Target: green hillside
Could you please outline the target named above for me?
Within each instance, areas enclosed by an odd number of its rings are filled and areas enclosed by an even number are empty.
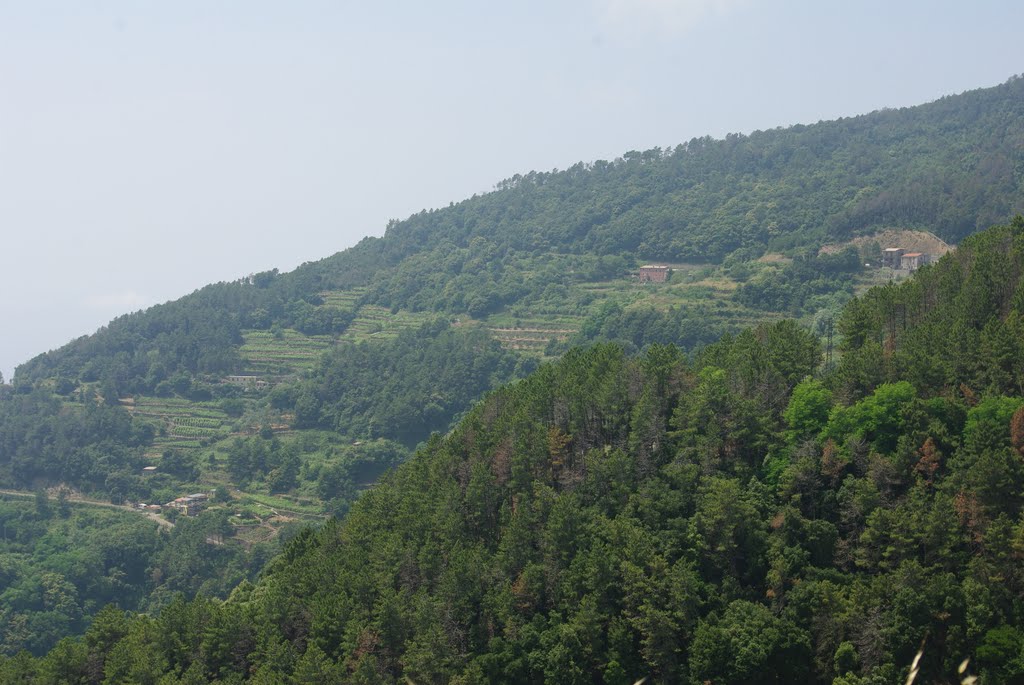
[[[1017,325],[1024,306],[1024,218],[966,239],[960,249],[901,285],[873,290],[844,309],[842,358],[832,371],[821,365],[819,340],[787,319],[728,336],[689,360],[674,346],[653,345],[634,358],[612,343],[576,350],[486,397],[445,437],[435,436],[407,463],[362,497],[345,519],[296,536],[254,584],[242,583],[226,601],[175,602],[156,617],[106,612],[84,636],[35,661],[24,657],[0,660],[0,673],[12,682],[33,676],[91,683],[89,672],[103,672],[104,682],[623,683],[645,677],[660,683],[891,683],[903,681],[915,661],[920,682],[953,682],[963,659],[982,684],[1017,682],[1024,676],[1024,580],[1019,557],[1024,547],[1024,353],[1019,336],[999,332]],[[929,331],[942,324],[995,356],[946,344],[933,348]],[[923,375],[913,359],[932,354],[941,374]]]
[[[238,282],[207,287],[181,300],[113,321],[105,330],[22,365],[16,376],[30,382],[53,376],[111,381],[121,393],[149,390],[179,371],[194,374],[242,373],[249,358],[238,353],[247,330],[294,329],[308,335],[344,334],[354,317],[375,318],[363,305],[380,305],[395,313],[432,311],[478,318],[515,308],[583,315],[596,296],[593,283],[614,283],[643,261],[731,265],[738,272],[758,267],[754,260],[766,251],[798,251],[886,228],[925,229],[954,244],[976,230],[1024,212],[1024,191],[1018,170],[1024,158],[1024,80],[1015,78],[1000,86],[948,97],[926,105],[713,140],[699,138],[670,150],[631,152],[612,162],[581,163],[565,171],[526,174],[501,182],[495,191],[391,223],[382,239],[368,238],[349,250],[286,274],[267,272]]]
[[[703,364],[734,370],[708,356],[782,331],[806,345],[800,369],[813,370],[827,347],[836,366],[829,389],[842,403],[862,400],[882,381],[911,380],[919,393],[1012,393],[1017,330],[1013,319],[969,332],[976,322],[941,319],[913,328],[946,289],[968,281],[984,298],[988,284],[966,270],[914,297],[939,269],[928,269],[904,286],[908,272],[878,266],[882,248],[922,236],[957,243],[977,230],[1024,210],[1024,78],[1003,84],[914,107],[712,140],[707,138],[550,172],[532,172],[500,182],[494,191],[390,223],[384,235],[288,273],[271,271],[205,287],[180,299],[117,318],[96,332],[21,365],[11,385],[0,385],[0,487],[26,493],[63,487],[118,503],[165,503],[190,493],[218,491],[218,508],[199,517],[239,550],[272,550],[297,527],[344,514],[358,497],[419,447],[455,429],[483,396],[527,377],[581,346],[610,343],[631,371],[619,380],[634,389],[646,383],[633,357],[674,345],[679,364],[698,376]],[[796,378],[788,369],[785,383],[757,376],[780,394],[752,424],[722,426],[721,431],[777,431],[782,402]],[[637,269],[648,262],[671,267],[666,282],[643,283]],[[946,334],[979,354],[951,361],[942,345]],[[677,445],[684,429],[677,424],[659,444]],[[758,462],[735,477],[767,477]],[[993,315],[973,300],[963,306],[977,317]],[[636,441],[633,427],[617,426],[618,440]],[[145,591],[163,593],[167,585],[156,578]],[[210,592],[223,595],[229,585],[217,580]],[[848,304],[874,284],[886,287]],[[629,416],[636,397],[618,406]],[[182,586],[188,597],[203,583]]]
[[[127,609],[155,611],[181,593],[223,597],[242,580],[255,578],[275,547],[259,542],[210,545],[209,540],[224,540],[232,528],[223,509],[201,519],[182,519],[176,526],[164,520],[162,526],[124,507],[79,499],[62,492],[54,497],[41,490],[25,498],[0,492],[0,654],[15,654],[22,650],[43,655],[65,637],[83,632],[106,605],[116,604]],[[1,682],[12,683],[19,681],[0,676]]]

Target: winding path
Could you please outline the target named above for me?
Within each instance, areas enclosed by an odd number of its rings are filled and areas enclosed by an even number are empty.
[[[175,524],[165,519],[152,511],[143,511],[128,505],[118,504],[87,498],[76,493],[72,493],[67,496],[67,501],[71,503],[92,506],[97,506],[127,511],[143,515],[156,523],[160,526],[169,529],[173,528]],[[4,489],[0,489],[0,495],[6,495],[25,498],[35,498],[35,492],[31,491],[27,491]]]

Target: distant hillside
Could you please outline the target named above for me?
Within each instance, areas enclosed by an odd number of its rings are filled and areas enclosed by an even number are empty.
[[[207,288],[179,302],[154,308],[149,315],[121,318],[95,336],[21,365],[16,374],[27,381],[60,374],[76,377],[114,354],[158,351],[173,356],[139,375],[181,369],[191,373],[237,371],[242,365],[230,350],[239,343],[238,329],[268,327],[270,322],[311,332],[343,331],[346,316],[310,317],[320,292],[363,286],[359,301],[407,310],[486,315],[518,303],[535,301],[571,280],[568,273],[618,274],[646,259],[716,264],[732,253],[740,261],[755,258],[764,251],[814,247],[893,226],[927,230],[953,244],[981,227],[1005,221],[1024,208],[1024,79],[1014,78],[999,86],[947,97],[925,105],[714,140],[700,137],[671,149],[630,152],[615,160],[580,163],[564,171],[527,173],[501,182],[495,191],[390,223],[383,239],[368,238],[352,249],[286,274],[262,274],[250,289],[231,283]],[[207,329],[202,319],[208,314],[227,327],[203,337],[189,328]],[[166,343],[154,341],[163,333],[172,334]]]
[[[716,140],[696,139],[673,149],[626,153],[621,159],[511,178],[488,194],[392,223],[383,238],[367,238],[351,249],[287,273],[265,272],[234,282],[211,285],[178,300],[116,319],[102,329],[20,366],[15,377],[18,398],[1,404],[0,483],[25,487],[41,478],[109,491],[108,475],[130,471],[132,480],[116,489],[143,499],[154,495],[138,471],[175,449],[201,461],[197,484],[223,483],[233,439],[327,428],[344,441],[400,438],[407,449],[450,424],[484,391],[528,372],[539,359],[556,357],[575,344],[617,340],[633,352],[653,343],[675,343],[690,351],[758,322],[794,315],[823,336],[847,299],[883,276],[864,267],[866,246],[848,242],[893,226],[925,229],[951,242],[1024,208],[1024,79],[1013,79],[1000,86],[949,97],[927,105]],[[677,265],[668,283],[642,286],[631,275],[648,258]],[[451,378],[484,348],[489,362],[474,381],[436,389],[428,379]],[[304,479],[276,478],[264,487],[301,491],[310,498],[315,471],[303,470]],[[381,381],[344,360],[372,359]],[[845,252],[818,254],[821,244],[847,242]],[[106,412],[83,410],[96,398],[107,406]],[[256,471],[269,477],[279,465],[267,462]],[[759,260],[769,248],[787,259]],[[81,457],[70,463],[57,456],[70,451]],[[459,360],[447,358],[445,350],[459,350]]]
[[[484,236],[503,249],[572,251],[602,254],[628,253],[669,260],[717,260],[744,245],[794,245],[828,237],[852,235],[892,225],[930,230],[951,243],[1020,209],[1024,199],[1018,170],[1024,153],[1024,81],[1016,77],[1002,85],[947,97],[925,105],[743,135],[731,134],[724,139],[698,138],[671,149],[630,152],[611,162],[580,163],[564,171],[518,175],[499,184],[497,191],[392,224],[386,236],[390,255],[405,255],[435,247],[440,240],[464,247],[472,237]]]
[[[339,442],[399,438],[406,448],[447,427],[485,391],[528,372],[541,359],[557,357],[572,345],[613,340],[636,352],[651,344],[675,343],[690,352],[752,324],[793,315],[822,337],[852,294],[887,277],[864,266],[868,244],[856,239],[892,227],[925,229],[951,242],[1023,208],[1024,80],[1015,78],[1000,86],[953,96],[921,106],[790,128],[690,141],[673,149],[627,153],[617,161],[580,164],[561,172],[531,173],[504,181],[492,192],[390,224],[383,238],[368,238],[348,250],[285,274],[272,271],[206,287],[184,298],[113,320],[107,327],[18,367],[14,395],[0,405],[0,483],[22,487],[57,482],[144,499],[154,498],[154,480],[139,476],[142,465],[156,465],[169,450],[199,464],[176,472],[194,475],[197,487],[230,482],[315,499],[338,488],[316,486],[319,470],[261,460],[250,475],[227,463],[246,463],[233,441],[259,435],[291,440],[304,430],[330,430]],[[647,259],[676,264],[669,283],[641,286],[631,275]],[[333,453],[317,439],[296,445],[300,463]],[[476,367],[482,377],[440,389],[430,379],[449,379]],[[845,251],[818,254],[825,243],[846,243]],[[353,359],[372,360],[373,374],[347,362]],[[768,249],[786,258],[759,259]],[[99,399],[104,411],[86,408]]]

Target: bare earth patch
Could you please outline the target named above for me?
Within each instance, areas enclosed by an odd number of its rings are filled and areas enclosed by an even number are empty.
[[[908,252],[920,252],[937,256],[941,256],[956,249],[928,231],[893,229],[886,229],[869,236],[860,236],[843,243],[825,245],[820,249],[819,254],[832,254],[837,253],[849,246],[853,246],[859,248],[872,242],[877,241],[882,249],[897,247],[903,248]]]

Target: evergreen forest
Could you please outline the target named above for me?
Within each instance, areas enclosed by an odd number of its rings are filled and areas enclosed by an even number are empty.
[[[0,683],[634,683],[897,683],[913,669],[918,682],[1024,683],[1024,189],[1024,78],[911,108],[688,143],[501,181],[494,191],[390,223],[385,234],[289,273],[261,272],[116,319],[102,329],[25,363],[0,393]],[[882,265],[882,251],[895,241],[929,246],[936,260],[912,273]],[[671,274],[665,283],[639,283],[636,270],[646,263],[666,264]],[[192,492],[209,498],[197,517],[166,504]]]

